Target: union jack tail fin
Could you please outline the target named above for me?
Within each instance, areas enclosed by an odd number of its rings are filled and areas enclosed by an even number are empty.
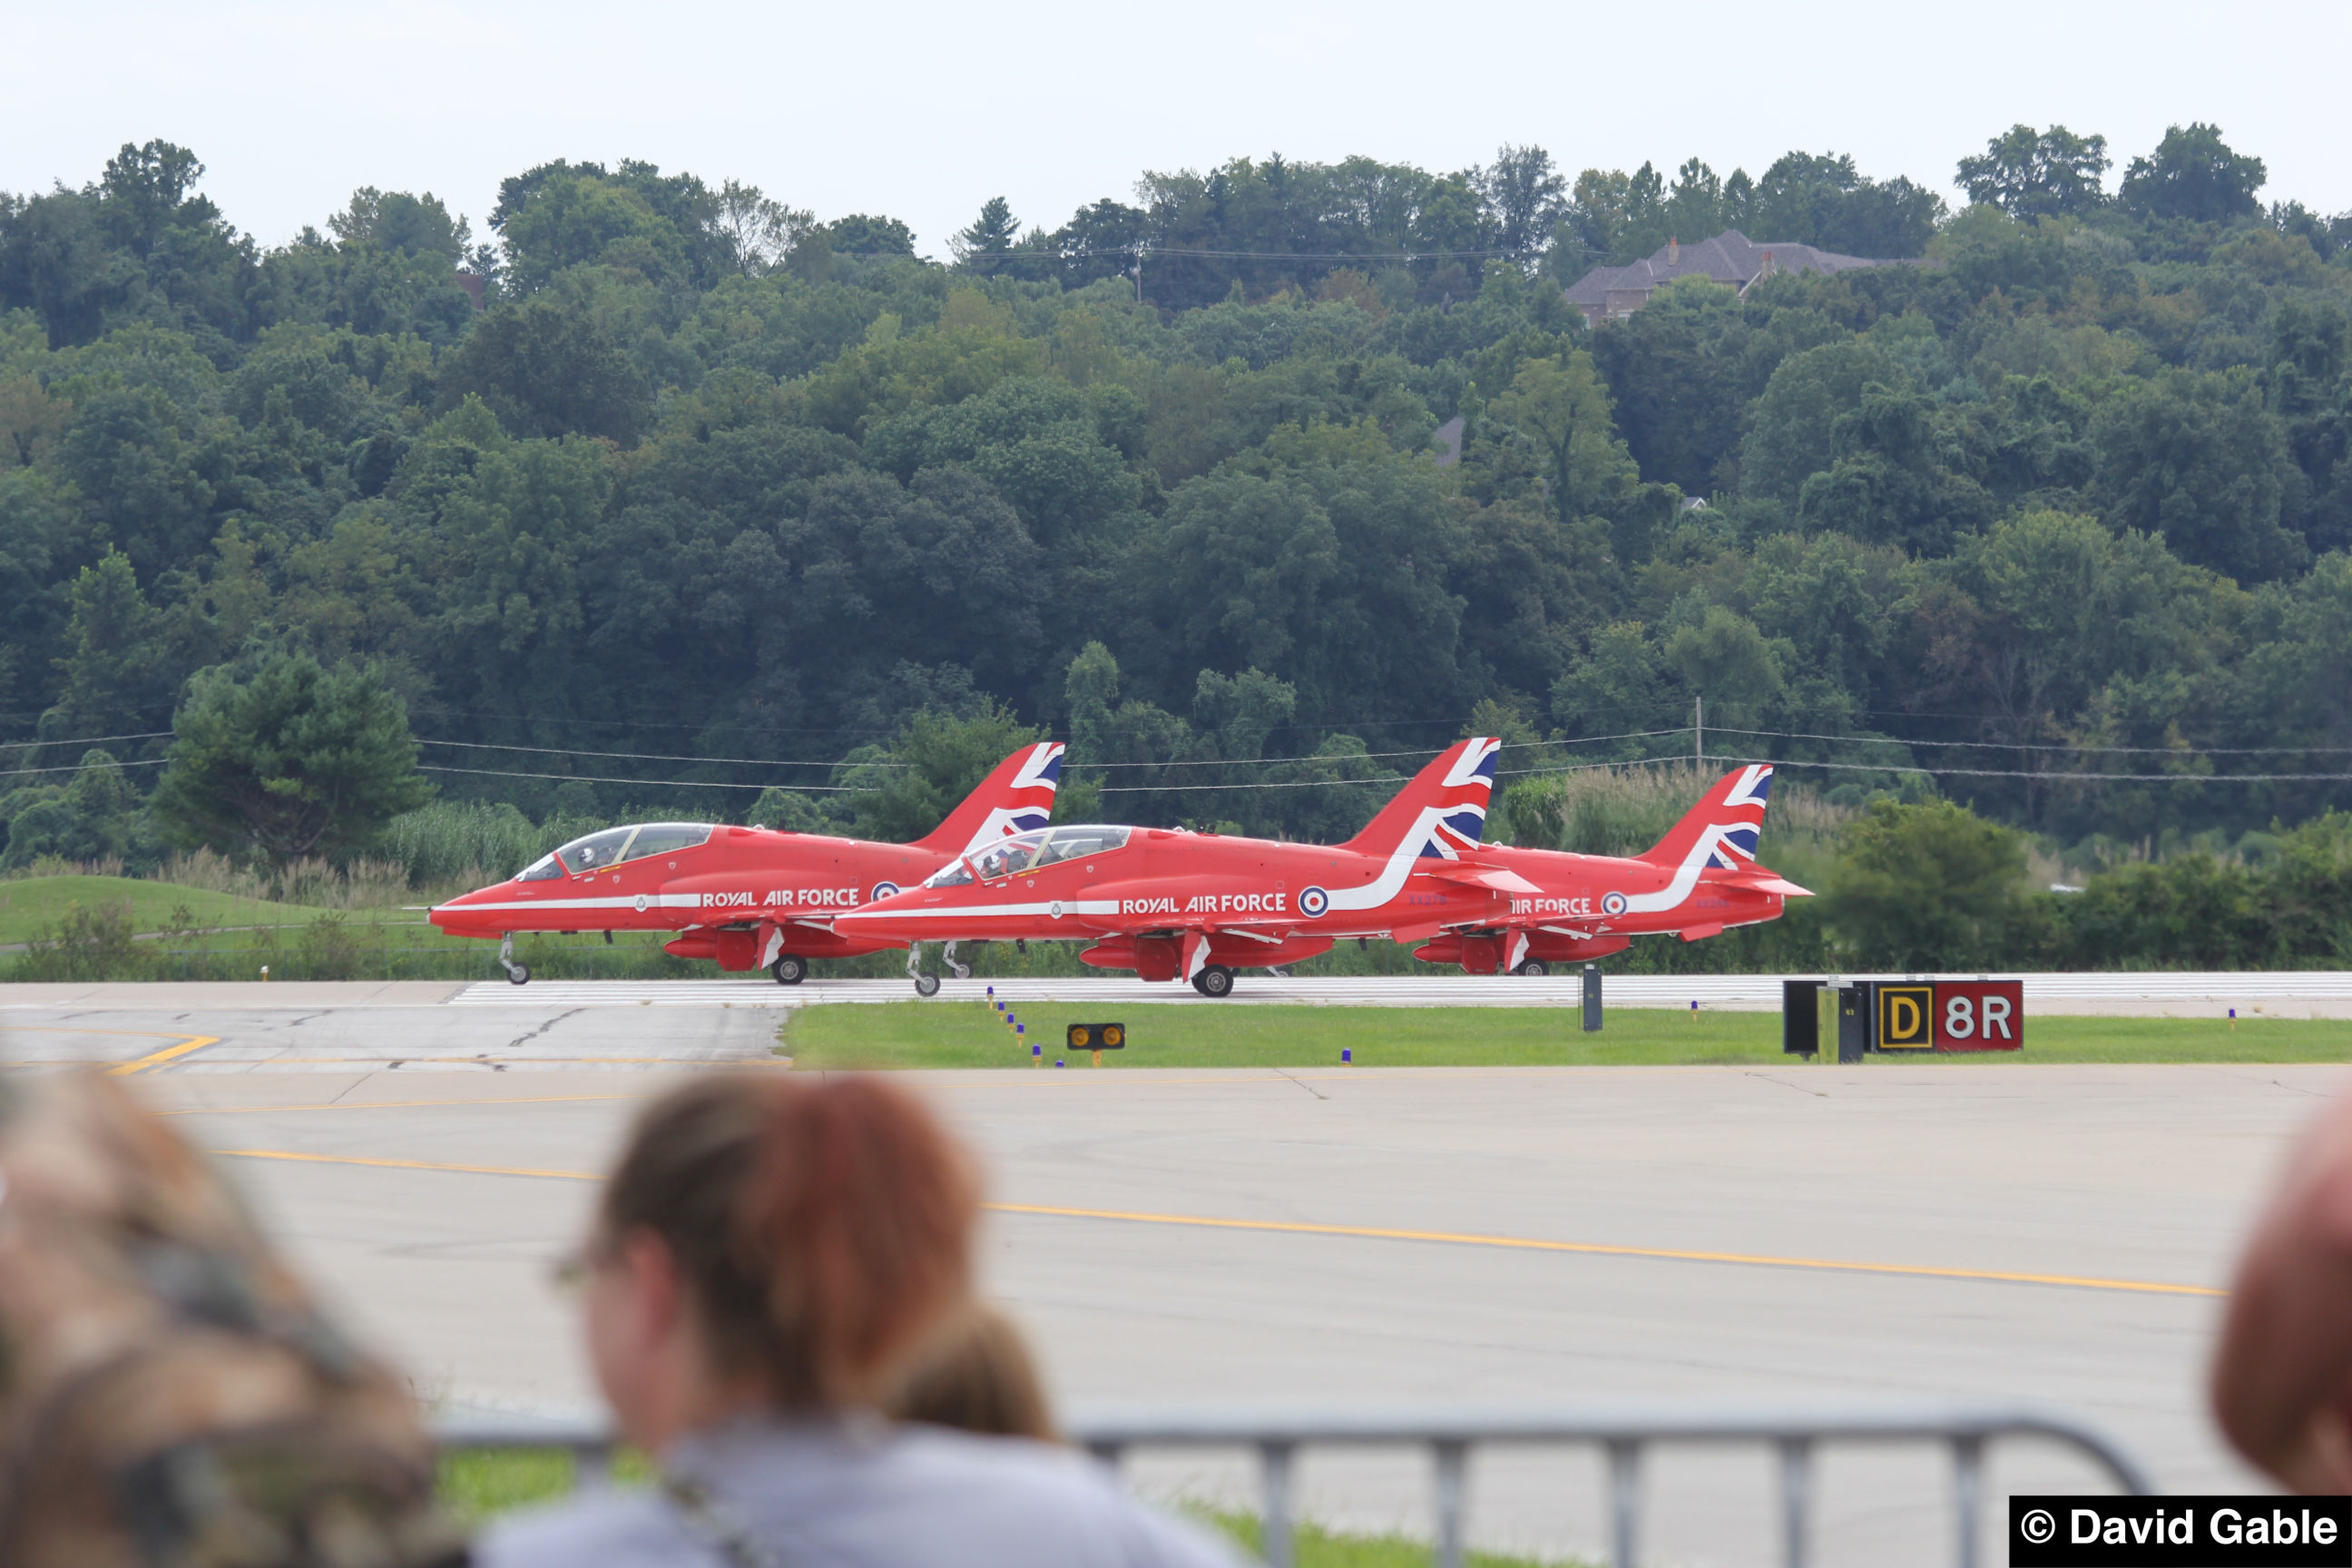
[[[1774,769],[1770,764],[1750,764],[1727,773],[1659,843],[1637,858],[1649,863],[1677,868],[1705,845],[1704,868],[1732,872],[1754,868]]]
[[[1480,843],[1501,743],[1496,738],[1477,737],[1456,743],[1422,769],[1361,831],[1340,848],[1383,858],[1408,844],[1415,857],[1455,858],[1463,849],[1475,849]]]
[[[913,847],[941,856],[961,855],[1003,837],[1047,826],[1054,805],[1065,745],[1058,742],[1043,742],[1021,748],[1003,761],[933,832],[914,843]]]

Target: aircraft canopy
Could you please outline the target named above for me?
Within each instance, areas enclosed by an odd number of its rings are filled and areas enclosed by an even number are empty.
[[[950,863],[926,881],[926,886],[943,887],[969,883],[976,871],[980,878],[992,880],[1033,870],[1065,860],[1109,852],[1125,847],[1132,830],[1120,826],[1069,825],[1029,831],[990,843],[963,859]]]
[[[607,829],[572,840],[533,864],[516,879],[522,880],[551,879],[569,871],[576,875],[598,871],[624,862],[698,847],[707,842],[715,829],[709,824],[656,823],[625,826]]]

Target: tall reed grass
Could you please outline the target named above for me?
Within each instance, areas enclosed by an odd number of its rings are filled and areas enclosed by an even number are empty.
[[[1676,762],[1622,767],[1594,767],[1525,777],[1509,784],[1489,821],[1488,838],[1516,846],[1619,857],[1637,856],[1658,843],[1722,775],[1718,770]],[[1810,858],[1833,854],[1836,834],[1859,813],[1853,807],[1833,805],[1814,791],[1776,774],[1762,837],[1768,862],[1773,852]]]

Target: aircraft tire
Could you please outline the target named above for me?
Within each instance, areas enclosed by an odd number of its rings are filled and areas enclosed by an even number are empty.
[[[786,953],[779,956],[770,967],[770,973],[779,984],[794,985],[801,984],[807,974],[808,965],[806,959],[799,955]]]
[[[937,994],[940,988],[941,982],[939,976],[931,974],[922,974],[915,977],[914,987],[918,995],[927,998]]]
[[[528,966],[518,963],[509,968],[508,975],[510,984],[520,986],[527,984],[531,974]]]
[[[1220,964],[1208,964],[1192,980],[1193,988],[1205,997],[1223,998],[1230,994],[1234,987],[1234,976],[1231,969]]]
[[[1531,958],[1522,962],[1514,973],[1523,976],[1533,977],[1544,977],[1549,973],[1549,965],[1545,960]]]

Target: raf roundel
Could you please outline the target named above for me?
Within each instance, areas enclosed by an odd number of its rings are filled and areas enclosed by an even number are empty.
[[[1626,911],[1628,901],[1624,894],[1613,891],[1604,895],[1601,903],[1602,911],[1609,916],[1622,915]]]
[[[1322,916],[1329,908],[1329,896],[1323,888],[1311,886],[1302,889],[1298,895],[1297,904],[1300,912],[1311,918]]]
[[[869,901],[877,901],[898,894],[901,889],[896,883],[883,879],[876,884],[870,895]]]

